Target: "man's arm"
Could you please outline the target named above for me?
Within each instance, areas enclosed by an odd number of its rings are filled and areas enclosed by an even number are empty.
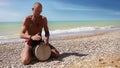
[[[29,17],[26,17],[21,28],[20,37],[24,39],[29,39],[36,40],[40,40],[41,38],[39,35],[39,33],[36,34],[31,36],[31,35],[26,34],[27,29],[28,27],[29,21]]]
[[[30,39],[30,35],[25,34],[27,30],[26,29],[28,26],[27,27],[28,23],[27,18],[25,18],[25,21],[24,19],[23,24],[21,28],[20,34],[20,38],[26,39]]]
[[[48,25],[47,19],[48,18],[44,17],[44,25],[45,37],[44,41],[46,44],[49,43],[49,37],[50,35]]]

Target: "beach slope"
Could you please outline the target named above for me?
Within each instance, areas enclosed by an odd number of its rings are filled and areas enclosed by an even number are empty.
[[[57,48],[61,55],[59,58],[52,58],[44,62],[42,62],[35,60],[32,61],[31,64],[27,65],[24,65],[21,63],[20,54],[24,46],[24,41],[20,42],[12,42],[8,43],[0,44],[0,68],[19,68],[120,68],[120,30],[115,31],[110,32],[95,34],[82,36],[72,37],[61,38],[53,39],[50,40],[50,43]]]

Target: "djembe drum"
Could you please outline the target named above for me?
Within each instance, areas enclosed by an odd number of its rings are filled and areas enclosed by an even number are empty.
[[[50,46],[46,45],[44,45],[46,44],[42,42],[34,48],[34,53],[37,59],[41,61],[45,61],[45,60],[49,59],[49,58],[51,55],[51,50]]]

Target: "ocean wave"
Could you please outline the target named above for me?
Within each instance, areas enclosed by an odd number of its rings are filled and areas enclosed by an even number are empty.
[[[68,29],[63,29],[65,30],[61,29],[58,29],[50,31],[51,34],[56,34],[65,33],[76,32],[89,31],[97,30],[102,29],[108,29],[112,28],[112,26],[108,26],[100,27],[97,26],[93,27],[79,27]]]
[[[9,39],[5,36],[0,36],[0,39]]]
[[[67,33],[74,33],[81,32],[88,31],[101,30],[113,28],[112,26],[106,26],[102,27],[97,26],[93,27],[79,27],[68,29],[61,29],[51,30],[50,33],[51,35],[54,34],[52,35],[57,34],[61,34],[64,33],[62,34]],[[15,38],[19,38],[19,33],[15,34],[17,33],[13,34],[4,35],[0,36],[0,40],[4,39]],[[42,35],[44,35],[44,31],[43,30]]]
[[[0,36],[0,40],[3,39],[15,38],[19,38],[19,33],[14,33],[16,34],[12,33],[14,34],[8,34],[2,35]]]

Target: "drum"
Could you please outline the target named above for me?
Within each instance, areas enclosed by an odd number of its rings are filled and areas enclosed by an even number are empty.
[[[49,59],[49,58],[51,55],[51,50],[50,46],[46,45],[42,42],[40,44],[35,47],[34,52],[37,59],[41,61],[45,61],[45,60]]]

